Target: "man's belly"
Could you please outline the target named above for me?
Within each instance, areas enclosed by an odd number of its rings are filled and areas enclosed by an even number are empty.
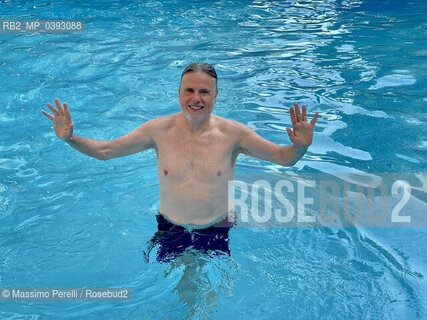
[[[171,221],[181,224],[188,224],[204,226],[215,223],[221,218],[225,217],[232,207],[229,203],[228,190],[228,180],[224,178],[208,183],[199,181],[195,182],[190,179],[176,183],[160,182],[160,201],[159,210],[162,214],[167,216]]]

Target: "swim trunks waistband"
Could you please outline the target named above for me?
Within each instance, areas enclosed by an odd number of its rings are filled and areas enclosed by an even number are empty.
[[[182,227],[188,230],[201,230],[211,228],[230,228],[234,226],[235,224],[235,211],[233,210],[231,211],[218,217],[217,219],[210,223],[204,225],[188,224],[181,224],[169,218],[167,215],[160,212],[156,215],[158,223],[159,221],[159,216],[173,225]]]
[[[153,248],[157,247],[156,253],[158,262],[168,262],[179,256],[185,251],[189,249],[193,249],[203,253],[211,253],[217,255],[230,254],[229,245],[229,231],[235,224],[228,222],[228,217],[211,226],[206,228],[188,229],[184,226],[175,224],[167,219],[164,215],[158,213],[156,216],[158,230],[148,243],[148,249],[144,255],[148,263],[150,253]]]

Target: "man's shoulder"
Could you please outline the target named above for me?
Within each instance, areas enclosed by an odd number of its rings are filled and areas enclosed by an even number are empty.
[[[236,133],[241,132],[247,129],[248,127],[242,123],[238,121],[231,119],[214,115],[217,125],[217,126],[221,131],[226,132],[230,132],[228,133],[234,132]]]
[[[152,130],[166,130],[171,127],[176,123],[177,118],[179,114],[173,114],[171,115],[161,116],[150,120],[145,123],[150,126]]]

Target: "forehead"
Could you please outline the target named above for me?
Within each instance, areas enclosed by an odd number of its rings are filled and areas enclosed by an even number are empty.
[[[216,86],[216,79],[206,73],[202,72],[190,72],[192,73],[188,73],[184,74],[181,80],[181,86],[184,87],[204,87],[215,88]]]

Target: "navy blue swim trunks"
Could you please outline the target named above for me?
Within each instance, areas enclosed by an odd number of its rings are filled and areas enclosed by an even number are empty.
[[[157,247],[157,261],[162,262],[169,262],[182,254],[186,250],[191,248],[204,253],[214,254],[219,255],[223,254],[230,255],[229,242],[229,230],[236,224],[228,221],[228,217],[217,223],[209,227],[202,229],[195,229],[189,230],[182,226],[173,223],[159,213],[156,217],[158,225],[158,230],[148,242],[147,252],[143,252],[147,263],[149,260],[149,255],[153,248]]]

